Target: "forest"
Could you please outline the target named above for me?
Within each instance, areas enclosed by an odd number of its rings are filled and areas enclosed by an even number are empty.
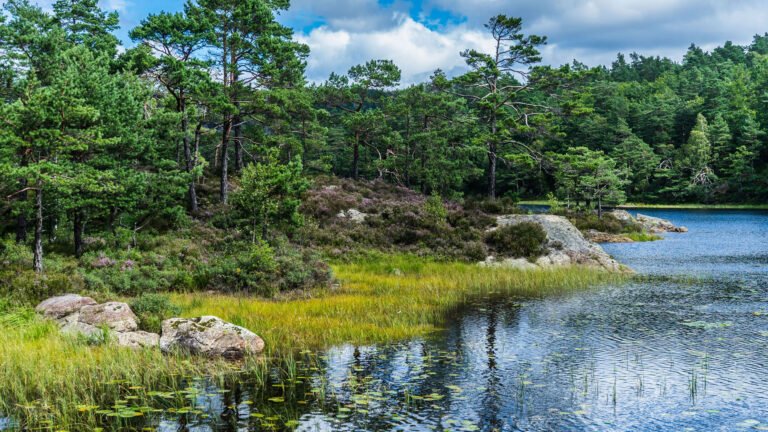
[[[692,44],[681,63],[665,58],[620,54],[610,67],[574,63],[557,67],[542,65],[540,50],[547,37],[525,34],[522,19],[501,15],[491,18],[485,28],[494,52],[463,51],[467,72],[453,77],[437,69],[428,82],[404,86],[398,64],[377,58],[314,84],[304,79],[309,51],[277,17],[290,6],[288,0],[200,0],[187,3],[183,12],[150,15],[130,32],[131,41],[117,40],[118,15],[100,9],[96,0],[57,0],[49,12],[25,0],[8,0],[0,17],[0,197],[0,225],[7,255],[31,250],[33,271],[44,273],[44,249],[78,259],[109,247],[136,246],[142,233],[161,234],[192,226],[217,228],[217,237],[252,244],[267,270],[276,268],[270,257],[287,242],[302,244],[301,228],[315,224],[305,205],[315,185],[331,178],[376,182],[408,189],[443,202],[463,203],[481,199],[507,202],[544,197],[572,208],[588,208],[632,202],[661,203],[752,203],[764,200],[768,121],[765,90],[768,79],[768,35],[755,37],[751,46],[741,46],[728,42],[708,53]],[[294,257],[311,266],[314,258]]]

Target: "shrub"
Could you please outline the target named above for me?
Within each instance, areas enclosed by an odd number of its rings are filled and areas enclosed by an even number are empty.
[[[181,309],[172,303],[169,297],[165,295],[152,293],[147,293],[135,298],[130,305],[132,309],[139,319],[139,325],[141,330],[157,333],[161,332],[161,325],[163,320],[177,316],[181,313]]]
[[[546,251],[544,245],[547,237],[540,225],[530,222],[524,222],[518,224],[505,226],[491,232],[486,235],[486,242],[500,255],[518,258],[522,257],[531,259],[543,255]]]
[[[424,209],[428,216],[437,224],[445,224],[448,216],[448,213],[446,209],[441,196],[437,193],[433,193],[425,202]]]

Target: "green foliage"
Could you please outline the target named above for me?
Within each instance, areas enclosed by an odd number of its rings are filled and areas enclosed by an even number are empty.
[[[130,306],[139,319],[139,325],[141,330],[156,333],[161,333],[161,325],[164,320],[180,315],[181,308],[173,304],[169,296],[163,294],[149,293],[145,293],[131,300]]]
[[[266,162],[249,165],[244,169],[240,182],[240,187],[232,197],[232,203],[239,216],[245,223],[245,228],[251,233],[252,241],[256,242],[257,238],[266,238],[269,228],[274,225],[283,229],[289,229],[302,225],[302,220],[298,209],[301,203],[301,196],[309,186],[308,182],[302,175],[302,164],[296,160],[286,165],[272,159]]]
[[[525,222],[517,224],[504,226],[494,230],[487,234],[485,240],[492,248],[495,252],[504,257],[523,258],[535,259],[546,253],[545,244],[547,238],[546,234],[538,223]]]
[[[620,204],[627,200],[623,188],[627,182],[623,179],[621,170],[616,168],[616,162],[599,151],[592,151],[584,147],[568,148],[567,153],[560,155],[552,155],[558,165],[558,170],[556,176],[559,192],[568,203],[572,201],[577,204],[582,201],[589,207],[593,203],[597,205],[598,213],[601,217],[603,204]]]
[[[425,200],[425,210],[428,216],[434,220],[436,224],[444,224],[447,220],[448,214],[447,210],[444,205],[442,198],[439,194],[434,193]]]

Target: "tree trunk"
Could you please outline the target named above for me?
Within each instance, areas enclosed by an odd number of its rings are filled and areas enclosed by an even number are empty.
[[[73,219],[74,233],[74,240],[75,254],[77,258],[82,257],[83,253],[83,240],[84,222],[84,218],[81,210],[79,209],[75,211]]]
[[[496,189],[497,153],[497,147],[495,142],[489,143],[488,162],[488,179],[489,197],[492,201],[496,199]]]
[[[34,256],[33,263],[34,271],[39,274],[43,272],[43,249],[42,245],[43,229],[42,189],[42,181],[38,180],[36,183],[35,210],[35,221],[34,244]]]

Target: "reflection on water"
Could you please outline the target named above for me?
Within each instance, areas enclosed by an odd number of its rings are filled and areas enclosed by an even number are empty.
[[[217,387],[203,381],[190,382],[190,409],[182,413],[165,411],[147,415],[147,421],[162,431],[223,431],[289,429],[305,431],[411,430],[502,431],[603,430],[636,431],[693,430],[697,431],[768,430],[768,268],[767,263],[768,217],[763,213],[739,212],[647,211],[692,229],[689,234],[669,234],[664,242],[605,246],[610,253],[645,276],[629,284],[533,301],[480,298],[450,318],[448,328],[438,336],[387,346],[365,347],[342,346],[302,360],[292,381],[280,380],[276,374],[266,389],[246,381]]]

